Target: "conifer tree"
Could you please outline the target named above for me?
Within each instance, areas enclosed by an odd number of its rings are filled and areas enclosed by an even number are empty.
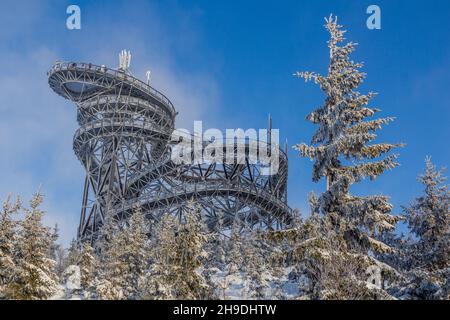
[[[67,264],[67,251],[62,245],[58,245],[56,249],[55,256],[55,260],[56,264],[55,267],[55,271],[59,279],[62,279],[63,274],[68,265]]]
[[[90,291],[93,289],[95,277],[96,268],[98,267],[98,263],[96,255],[94,250],[90,243],[86,242],[83,245],[78,257],[78,261],[77,265],[79,266],[80,270],[80,274],[81,278],[80,279],[81,289],[86,291]]]
[[[414,255],[417,260],[412,262],[412,267],[418,265],[427,267],[430,269],[436,268],[441,269],[449,267],[450,233],[450,192],[445,184],[446,178],[444,175],[444,169],[437,170],[435,165],[431,162],[431,158],[427,157],[425,161],[426,165],[425,173],[419,176],[419,181],[424,185],[424,195],[418,197],[410,207],[404,207],[405,216],[410,230],[418,239],[415,245],[418,253]]]
[[[56,257],[58,249],[60,246],[57,242],[59,238],[59,228],[57,224],[55,224],[50,234],[51,240],[52,245],[50,246],[49,255],[52,259],[56,261]]]
[[[251,241],[247,241],[244,247],[245,263],[245,269],[248,280],[249,290],[249,298],[260,300],[265,298],[268,290],[269,286],[267,279],[267,269],[266,262],[263,255],[264,251],[261,246],[260,242],[253,239],[248,239]]]
[[[74,239],[72,239],[70,243],[68,250],[67,248],[66,266],[73,265],[77,265],[79,260],[80,253],[80,247],[78,242]]]
[[[174,292],[176,285],[177,277],[180,267],[177,262],[175,250],[176,246],[176,236],[178,231],[179,223],[172,215],[166,215],[158,222],[154,222],[152,228],[150,258],[150,269],[145,286],[145,291],[144,298],[157,300],[162,299],[175,299]]]
[[[239,223],[236,218],[232,226],[230,239],[228,240],[229,246],[229,252],[227,260],[227,272],[228,276],[232,276],[240,272],[244,263],[242,250],[243,248],[243,240],[239,230]]]
[[[15,203],[11,203],[11,198],[10,194],[3,204],[2,211],[0,217],[0,299],[9,297],[7,290],[6,290],[11,283],[13,277],[15,266],[14,259],[15,247],[17,239],[16,233],[17,231],[17,221],[12,217],[19,212],[21,205],[20,199],[18,197]]]
[[[55,261],[49,257],[50,248],[54,245],[50,230],[46,227],[42,225],[42,218],[44,213],[40,208],[43,198],[39,192],[35,194],[30,202],[30,208],[25,208],[25,217],[20,227],[17,243],[17,252],[15,258],[16,265],[14,275],[14,280],[10,287],[13,299],[26,299],[31,300],[42,299],[46,299],[52,296],[56,289],[57,285],[57,275],[54,273]]]
[[[128,299],[139,299],[141,293],[144,280],[148,270],[149,256],[149,251],[148,226],[143,212],[140,208],[136,208],[133,214],[129,219],[128,223],[121,233],[117,236],[118,244],[121,248],[120,260],[127,266],[126,270],[122,275],[126,284],[126,294]]]
[[[202,267],[202,273],[205,279],[207,286],[207,296],[211,299],[218,299],[220,292],[220,281],[218,281],[218,277],[222,274],[225,268],[226,256],[226,238],[223,232],[224,228],[224,220],[223,213],[220,213],[217,218],[217,221],[212,231],[209,235],[207,243],[205,245],[205,249],[208,253],[208,256]]]
[[[126,299],[123,289],[123,284],[122,279],[120,276],[125,267],[118,259],[120,255],[120,249],[117,245],[117,235],[120,231],[118,221],[112,216],[110,212],[107,212],[104,219],[104,223],[100,231],[96,244],[100,257],[100,265],[97,276],[95,286],[97,297],[103,300],[113,300]]]
[[[286,282],[286,262],[287,258],[285,255],[287,243],[283,241],[280,245],[274,246],[271,242],[264,239],[266,242],[266,246],[270,248],[270,250],[266,250],[266,254],[265,255],[267,262],[266,261],[267,270],[271,278],[271,298],[278,300],[286,300],[286,295],[284,291],[284,286]]]
[[[351,281],[353,288],[361,288],[360,282],[368,278],[364,273],[365,268],[375,265],[389,273],[396,271],[377,260],[373,253],[381,253],[392,252],[392,248],[379,240],[381,234],[393,230],[400,218],[391,214],[392,207],[387,196],[380,195],[366,196],[357,196],[350,193],[350,186],[367,178],[373,180],[384,172],[397,166],[396,155],[389,152],[402,144],[373,143],[377,136],[376,131],[391,122],[394,118],[371,118],[381,110],[367,106],[376,93],[361,94],[357,89],[363,81],[366,75],[360,71],[363,63],[356,63],[349,58],[357,44],[345,41],[344,35],[346,31],[337,22],[337,17],[330,16],[326,21],[325,27],[331,35],[328,44],[330,56],[327,75],[323,76],[313,72],[298,72],[294,74],[306,81],[313,80],[325,94],[325,103],[309,114],[306,119],[319,126],[309,145],[302,143],[294,147],[304,157],[308,157],[314,160],[312,179],[316,182],[324,178],[326,182],[326,191],[313,201],[314,211],[320,214],[318,234],[314,241],[309,241],[309,249],[302,252],[308,256],[305,260],[311,262],[308,267],[313,288],[320,288],[325,295],[315,294],[316,298],[330,296],[324,284],[323,270],[333,269],[335,278],[343,278],[348,271],[345,265],[339,270],[333,268],[333,261],[346,261],[359,266],[351,272],[357,272]],[[334,292],[331,296],[354,298],[355,292],[341,294]],[[366,292],[359,292],[355,295],[369,297]],[[385,292],[380,292],[381,296],[386,297]]]
[[[223,213],[220,213],[217,219],[217,221],[211,241],[209,241],[211,248],[210,250],[213,254],[210,255],[209,263],[211,267],[216,267],[220,270],[224,269],[226,261],[226,238],[223,233],[224,227],[224,217]]]
[[[59,228],[57,224],[56,223],[53,229],[52,228],[51,236],[51,240],[52,244],[50,248],[49,257],[53,260],[55,261],[55,270],[54,270],[60,280],[62,279],[62,276],[67,266],[66,265],[67,260],[66,257],[66,251],[62,246],[62,245],[58,243],[59,235]]]
[[[143,280],[147,272],[149,250],[146,224],[144,215],[140,209],[136,209],[125,225],[120,226],[110,217],[105,226],[105,230],[109,230],[109,236],[103,235],[102,250],[102,262],[100,272],[99,294],[102,299],[140,299],[143,285]]]
[[[209,254],[206,250],[206,246],[209,236],[206,226],[200,214],[200,208],[192,202],[188,203],[189,212],[186,216],[186,223],[180,227],[177,239],[177,249],[178,257],[181,267],[181,271],[177,293],[178,298],[191,299],[206,299],[209,291],[206,280],[200,271],[204,266]]]
[[[147,288],[147,298],[152,299],[207,299],[210,292],[207,282],[201,271],[208,257],[206,246],[209,236],[205,225],[200,216],[200,209],[192,202],[188,204],[188,213],[185,215],[186,221],[183,223],[169,215],[164,216],[155,228],[152,244],[151,257],[151,270],[148,277]]]
[[[375,94],[371,92],[365,95],[358,92],[357,88],[365,78],[365,74],[360,71],[362,64],[353,62],[349,56],[355,49],[355,43],[351,42],[344,43],[344,29],[337,23],[337,19],[330,16],[324,25],[331,35],[328,44],[330,55],[330,61],[327,75],[323,76],[313,72],[297,72],[295,75],[308,81],[313,80],[326,95],[325,103],[307,116],[308,120],[319,126],[309,146],[303,143],[295,146],[302,156],[314,159],[312,181],[318,181],[322,178],[326,179],[327,189],[318,200],[318,209],[331,221],[331,226],[342,239],[344,250],[367,255],[369,251],[383,251],[390,250],[388,246],[375,239],[376,234],[393,229],[398,221],[397,217],[391,215],[392,206],[386,196],[379,195],[369,196],[355,196],[350,193],[351,185],[366,178],[374,179],[386,170],[397,166],[396,155],[389,155],[385,158],[377,159],[400,145],[387,143],[376,144],[371,143],[376,137],[376,131],[393,120],[393,118],[367,119],[380,110],[367,106]]]
[[[450,289],[449,284],[450,270],[450,193],[445,182],[444,169],[438,170],[429,157],[425,159],[426,167],[424,174],[419,176],[419,181],[424,185],[424,194],[416,199],[410,206],[403,208],[409,229],[414,235],[416,240],[409,241],[409,246],[403,246],[402,258],[404,257],[403,266],[407,272],[408,284],[406,292],[414,299],[449,299]]]
[[[242,248],[243,250],[243,241],[242,237],[240,233],[240,222],[236,217],[231,226],[230,234],[228,239],[223,239],[223,246],[227,252],[224,257],[223,277],[219,281],[218,285],[220,289],[220,297],[225,300],[229,298],[228,295],[228,290],[230,286],[236,280],[241,277],[241,272],[244,264],[243,255]]]

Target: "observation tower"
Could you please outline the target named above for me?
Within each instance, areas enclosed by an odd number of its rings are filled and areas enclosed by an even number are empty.
[[[119,68],[115,69],[90,63],[66,62],[56,62],[48,72],[48,82],[53,91],[74,103],[77,109],[77,120],[80,126],[73,137],[73,147],[75,154],[86,170],[79,226],[77,235],[79,240],[94,240],[108,213],[119,219],[126,219],[138,206],[144,211],[148,219],[160,219],[161,215],[172,214],[183,220],[187,209],[186,203],[192,199],[200,206],[203,217],[210,228],[216,228],[220,219],[220,228],[229,228],[233,222],[239,221],[242,228],[261,228],[278,229],[291,222],[291,210],[287,204],[287,186],[288,160],[285,152],[279,149],[279,166],[276,174],[267,174],[262,163],[254,163],[248,159],[253,145],[248,139],[244,141],[245,159],[238,162],[238,144],[236,140],[226,142],[223,146],[234,150],[233,160],[180,164],[172,160],[174,142],[172,138],[177,112],[170,100],[161,92],[133,76],[129,70],[131,54],[123,50],[119,56],[120,61]]]

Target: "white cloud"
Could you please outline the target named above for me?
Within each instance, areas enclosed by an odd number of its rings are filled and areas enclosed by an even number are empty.
[[[0,183],[0,197],[4,198],[8,193],[19,194],[27,201],[41,184],[45,197],[44,208],[47,212],[46,222],[51,225],[58,223],[61,230],[61,240],[66,246],[76,232],[79,217],[84,170],[72,151],[72,136],[77,127],[75,108],[71,103],[55,95],[48,86],[46,72],[55,60],[64,57],[116,66],[118,52],[125,47],[133,51],[132,67],[138,77],[143,78],[146,69],[151,67],[153,76],[152,83],[172,100],[179,113],[177,121],[178,126],[190,126],[194,120],[210,118],[214,113],[213,108],[218,103],[219,91],[216,82],[205,72],[198,72],[187,74],[178,71],[176,57],[171,53],[173,49],[170,39],[168,25],[159,19],[157,13],[151,6],[148,21],[145,28],[140,28],[127,23],[135,21],[133,17],[137,12],[129,12],[127,18],[110,25],[98,25],[94,33],[83,34],[84,41],[80,43],[62,39],[56,46],[50,33],[40,46],[34,47],[35,37],[44,37],[36,26],[46,21],[46,16],[52,15],[48,6],[40,4],[32,14],[22,15],[20,20],[9,19],[3,20],[5,14],[1,14],[0,37],[3,40],[19,38],[24,41],[18,49],[0,52],[0,152],[0,167],[3,168]],[[190,37],[183,37],[183,46],[196,47],[199,40],[194,27],[186,33]],[[17,6],[13,9],[17,11],[25,10],[28,6]],[[103,39],[98,38],[99,33],[105,35]],[[183,23],[183,28],[188,28],[187,23]]]

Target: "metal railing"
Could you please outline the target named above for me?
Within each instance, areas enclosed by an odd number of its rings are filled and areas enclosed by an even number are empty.
[[[47,73],[50,78],[53,73],[60,71],[67,70],[74,70],[97,73],[103,75],[108,75],[116,79],[127,82],[135,87],[148,94],[166,106],[172,114],[173,116],[177,113],[171,101],[162,93],[156,89],[145,83],[141,80],[131,75],[119,70],[109,68],[104,65],[100,66],[90,63],[62,62],[56,62],[52,67]]]
[[[130,210],[136,207],[137,204],[143,205],[154,202],[155,203],[163,201],[168,199],[181,197],[183,195],[195,193],[200,193],[210,191],[221,193],[231,192],[233,193],[245,195],[251,195],[258,198],[261,198],[272,205],[279,208],[284,213],[289,214],[290,210],[289,206],[284,201],[279,199],[275,196],[263,190],[256,191],[251,185],[244,184],[238,185],[231,185],[224,182],[220,183],[187,184],[177,188],[175,192],[162,193],[157,195],[150,193],[140,197],[123,201],[115,210],[118,213]]]

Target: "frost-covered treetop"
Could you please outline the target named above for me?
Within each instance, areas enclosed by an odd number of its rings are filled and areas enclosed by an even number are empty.
[[[314,80],[325,94],[325,103],[307,116],[307,120],[319,126],[311,141],[311,146],[304,143],[293,146],[302,156],[312,158],[314,162],[312,178],[317,182],[324,176],[327,181],[327,191],[323,193],[319,200],[320,211],[335,217],[335,225],[348,232],[346,237],[351,246],[376,249],[384,251],[388,248],[373,238],[374,232],[393,229],[398,219],[389,214],[392,208],[386,196],[355,197],[350,194],[349,189],[352,184],[366,178],[374,179],[386,170],[397,166],[396,155],[392,153],[384,158],[380,157],[401,144],[381,143],[371,143],[377,138],[376,131],[393,120],[393,118],[368,119],[381,110],[367,106],[376,93],[361,94],[357,89],[367,75],[360,71],[363,64],[352,61],[350,55],[355,49],[356,44],[352,42],[345,42],[344,31],[337,21],[337,17],[331,16],[325,19],[325,27],[331,35],[328,44],[330,56],[328,74],[324,76],[314,72],[297,72],[293,74],[308,81]]]
[[[444,169],[437,170],[435,165],[431,162],[431,158],[427,157],[425,161],[426,165],[425,172],[419,176],[419,180],[424,186],[424,195],[417,198],[411,206],[403,208],[405,213],[409,229],[418,237],[417,250],[421,256],[421,264],[433,264],[439,266],[449,266],[449,260],[448,258],[450,245],[450,195],[444,174]]]

